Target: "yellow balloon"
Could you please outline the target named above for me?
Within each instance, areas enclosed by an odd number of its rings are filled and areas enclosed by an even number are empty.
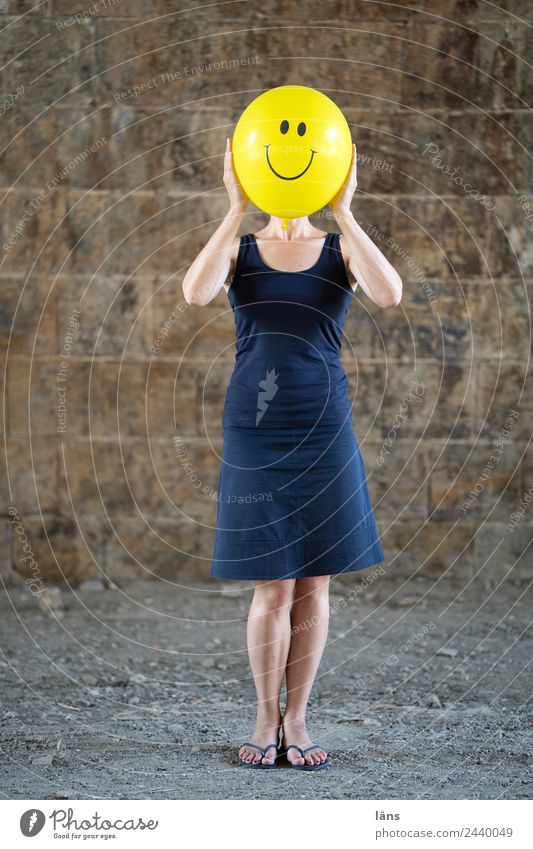
[[[308,87],[290,85],[272,89],[258,96],[244,111],[237,124],[232,142],[233,162],[237,177],[247,197],[257,206],[268,214],[285,219],[301,217],[311,214],[328,204],[341,187],[349,171],[352,155],[352,143],[349,127],[341,111],[332,100],[322,93]]]

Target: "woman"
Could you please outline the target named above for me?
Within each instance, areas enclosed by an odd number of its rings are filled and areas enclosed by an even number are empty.
[[[236,363],[226,395],[223,418],[224,447],[220,477],[217,529],[211,572],[214,577],[255,581],[247,632],[249,658],[257,694],[257,720],[254,734],[239,750],[241,765],[254,768],[273,768],[282,751],[293,768],[317,771],[330,765],[326,750],[310,739],[306,726],[307,704],[326,640],[328,625],[330,575],[366,568],[384,560],[367,487],[365,469],[352,428],[346,376],[339,359],[344,321],[357,284],[379,307],[390,308],[401,302],[402,284],[397,273],[356,222],[349,208],[357,185],[355,145],[349,177],[330,205],[342,233],[324,233],[311,225],[307,217],[290,221],[286,230],[274,216],[258,234],[236,237],[248,203],[234,172],[229,138],[225,156],[224,181],[231,202],[227,215],[189,269],[182,286],[187,303],[202,306],[213,300],[224,285],[233,310],[237,334]],[[286,707],[281,717],[280,696],[284,676],[287,690]]]

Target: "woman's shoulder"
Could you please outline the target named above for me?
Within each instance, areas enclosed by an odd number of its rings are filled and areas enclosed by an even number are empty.
[[[233,267],[237,260],[242,238],[242,236],[237,236],[233,239],[231,251],[230,260]]]

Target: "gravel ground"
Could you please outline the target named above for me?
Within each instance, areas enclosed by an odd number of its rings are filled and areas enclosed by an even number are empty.
[[[165,582],[138,582],[119,590],[90,582],[78,589],[47,590],[44,604],[22,587],[4,589],[1,600],[2,760],[1,794],[4,798],[99,799],[115,798],[450,799],[531,798],[533,781],[530,688],[531,639],[530,622],[531,586],[506,582],[497,588],[474,584],[462,592],[442,583],[411,581],[408,588],[376,583],[351,599],[342,595],[358,584],[356,578],[343,587],[335,585],[329,643],[319,672],[310,713],[310,727],[314,737],[329,749],[333,768],[312,775],[283,767],[268,772],[239,768],[236,752],[253,727],[254,693],[244,648],[245,616],[251,592],[241,584],[215,582],[184,589]]]

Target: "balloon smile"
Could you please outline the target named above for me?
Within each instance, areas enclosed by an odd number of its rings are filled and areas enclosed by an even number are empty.
[[[309,161],[306,167],[298,174],[294,176],[285,176],[276,171],[272,165],[270,161],[269,154],[269,150],[270,144],[265,145],[266,153],[266,157],[267,163],[272,172],[280,179],[289,181],[298,179],[304,175],[309,168],[313,160],[316,151],[311,148],[311,156]]]

